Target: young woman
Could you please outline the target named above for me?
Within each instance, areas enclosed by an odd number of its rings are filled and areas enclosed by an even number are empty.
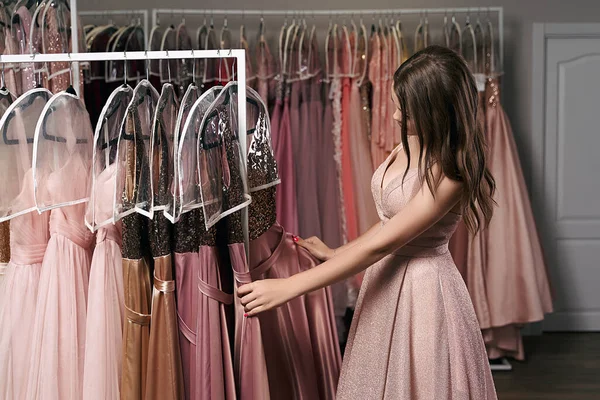
[[[238,293],[249,317],[276,307],[294,298],[352,276],[367,269],[358,300],[346,350],[337,395],[337,399],[424,399],[483,400],[496,399],[494,385],[477,319],[465,285],[448,251],[448,242],[461,218],[473,233],[484,227],[493,214],[495,182],[486,167],[484,137],[477,122],[477,91],[475,81],[464,60],[450,49],[432,45],[414,55],[394,73],[393,96],[397,109],[393,117],[401,125],[402,142],[374,174],[371,187],[381,221],[353,242],[332,251],[316,237],[296,242],[324,262],[319,266],[288,278],[257,281],[240,287]]]

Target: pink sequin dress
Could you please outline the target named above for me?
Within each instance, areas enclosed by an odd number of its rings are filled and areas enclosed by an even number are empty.
[[[337,400],[360,399],[387,399],[402,400],[425,399],[463,399],[496,400],[496,395],[493,380],[476,316],[468,292],[448,250],[448,241],[462,216],[450,212],[426,231],[409,243],[370,267],[367,271],[360,292],[344,358],[337,396]],[[401,150],[401,145],[374,174],[371,187],[382,225],[403,209],[420,189],[417,169],[411,169],[404,180],[401,175],[394,177],[383,187],[384,175],[394,155]]]

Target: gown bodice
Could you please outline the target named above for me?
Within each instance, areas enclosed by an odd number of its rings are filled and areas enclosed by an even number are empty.
[[[40,214],[35,211],[13,218],[10,227],[11,262],[24,265],[41,263],[44,255],[49,238],[49,213],[47,212]],[[16,202],[33,203],[33,182],[32,169],[26,173],[24,180],[23,189]]]
[[[384,174],[393,157],[403,148],[400,144],[390,155],[387,159],[375,172],[371,183],[373,196],[378,214],[383,224],[387,223],[390,219],[405,207],[421,188],[418,169],[414,168],[410,169],[403,180],[403,173],[393,178],[386,186],[382,188]],[[448,243],[461,219],[461,215],[450,211],[432,226],[412,241],[394,253],[398,255],[425,256],[445,253],[448,249]]]
[[[88,188],[87,184],[89,173],[89,168],[79,155],[74,155],[67,161],[63,167],[49,174],[47,178],[47,186],[44,190],[49,191],[50,200],[55,192],[61,199],[79,199],[84,198]],[[80,247],[87,249],[89,248],[94,237],[94,235],[85,227],[84,220],[86,209],[86,202],[79,202],[81,203],[61,207],[53,209],[50,214],[50,231],[52,235],[56,234],[64,236]],[[65,184],[65,182],[70,182],[70,184]]]

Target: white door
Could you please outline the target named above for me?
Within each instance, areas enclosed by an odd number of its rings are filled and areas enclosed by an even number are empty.
[[[533,178],[533,199],[538,219],[554,294],[555,312],[547,317],[543,325],[544,331],[579,331],[600,330],[600,24],[534,24],[533,106],[533,128],[535,148]]]

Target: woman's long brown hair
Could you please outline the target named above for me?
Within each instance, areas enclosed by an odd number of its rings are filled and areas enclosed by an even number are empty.
[[[398,99],[402,115],[401,139],[410,166],[410,151],[407,140],[407,122],[409,117],[412,122],[421,147],[419,158],[419,175],[435,196],[436,181],[431,168],[437,162],[445,176],[453,180],[462,182],[462,190],[461,203],[464,221],[469,230],[473,233],[488,224],[493,214],[495,182],[486,165],[486,156],[487,148],[482,128],[478,122],[478,93],[475,80],[464,59],[451,50],[440,46],[431,46],[416,53],[398,68],[394,75],[394,90]]]

